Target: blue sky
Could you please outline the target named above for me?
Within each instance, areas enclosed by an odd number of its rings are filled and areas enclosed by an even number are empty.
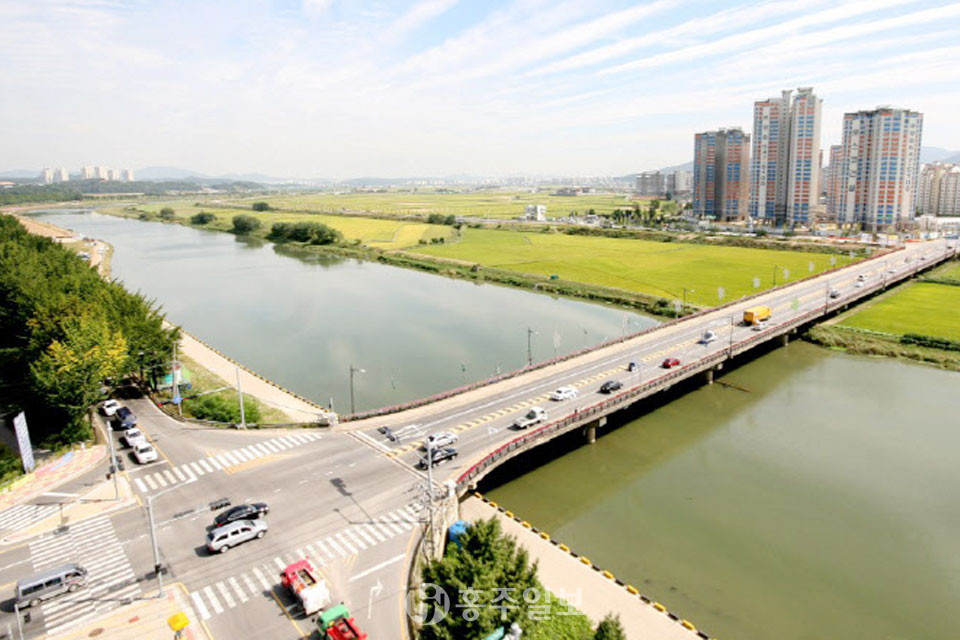
[[[960,150],[960,3],[899,0],[723,2],[708,0],[655,0],[651,2],[534,0],[263,0],[166,1],[162,0],[5,0],[0,3],[0,169],[93,164],[134,167],[170,165],[212,173],[256,171],[282,176],[331,177],[475,174],[615,175],[689,161],[695,132],[725,126],[750,127],[752,102],[798,86],[812,86],[824,100],[823,148],[838,141],[842,113],[888,103],[924,112],[924,144]]]

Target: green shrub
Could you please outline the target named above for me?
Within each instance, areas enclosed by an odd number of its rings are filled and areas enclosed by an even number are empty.
[[[189,408],[192,414],[199,419],[228,423],[239,423],[241,420],[239,403],[235,396],[226,397],[219,394],[203,396],[192,402]],[[261,419],[259,408],[251,399],[244,396],[244,408],[245,418],[248,423],[257,423]]]
[[[273,210],[268,203],[263,201],[259,201],[252,204],[252,210],[260,212],[268,211]]]
[[[917,334],[908,333],[903,335],[900,339],[900,343],[922,346],[951,351],[960,351],[960,342],[943,338],[928,336]]]
[[[323,245],[332,244],[342,241],[343,237],[341,232],[322,223],[308,222],[291,223],[279,222],[272,225],[268,238],[278,242],[290,241],[307,243],[315,245]]]
[[[162,219],[167,220],[173,220],[175,217],[175,210],[169,207],[165,207],[160,210],[159,214]]]
[[[205,225],[215,220],[216,218],[215,214],[207,212],[201,212],[194,215],[190,218],[191,223],[195,225]]]
[[[233,232],[241,235],[245,235],[260,229],[262,225],[259,219],[252,216],[240,214],[242,215],[237,215],[232,218]]]

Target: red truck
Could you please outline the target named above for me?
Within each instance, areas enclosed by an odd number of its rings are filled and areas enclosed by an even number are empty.
[[[325,581],[306,558],[287,566],[280,575],[283,586],[291,591],[300,602],[306,615],[311,615],[319,610],[330,601],[330,593]]]
[[[324,640],[366,640],[369,636],[360,630],[355,621],[350,615],[346,606],[342,603],[324,611],[317,620],[318,627],[323,635]]]

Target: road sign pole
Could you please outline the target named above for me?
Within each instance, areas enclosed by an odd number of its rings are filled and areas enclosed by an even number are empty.
[[[155,562],[154,566],[157,578],[158,592],[157,598],[160,599],[163,595],[162,570],[160,560],[155,521],[153,506],[153,500],[155,496],[148,496],[147,501],[147,507],[153,553]]]
[[[110,453],[110,467],[112,470],[115,492],[115,500],[119,500],[119,493],[118,478],[119,466],[117,463],[113,438],[109,423],[108,423],[105,430],[105,434],[108,441]]]
[[[240,410],[241,424],[241,429],[246,429],[244,404],[241,383],[240,369],[237,365],[236,370],[237,389],[239,406]]]

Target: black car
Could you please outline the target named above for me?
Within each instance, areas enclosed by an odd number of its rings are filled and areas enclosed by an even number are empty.
[[[600,393],[608,394],[621,389],[623,385],[620,381],[616,380],[612,380],[604,383],[602,385],[599,389]]]
[[[433,449],[431,456],[432,465],[435,466],[442,463],[457,457],[458,453],[456,449],[451,447],[440,449]],[[423,455],[420,460],[418,466],[424,469],[426,469],[428,465],[428,459],[427,455]]]
[[[235,521],[242,520],[251,520],[261,518],[269,513],[269,508],[266,503],[258,502],[258,503],[238,505],[220,513],[215,517],[214,524],[217,528]]]
[[[121,407],[114,413],[114,428],[117,430],[126,430],[135,427],[137,424],[137,418],[129,408],[125,407]]]

